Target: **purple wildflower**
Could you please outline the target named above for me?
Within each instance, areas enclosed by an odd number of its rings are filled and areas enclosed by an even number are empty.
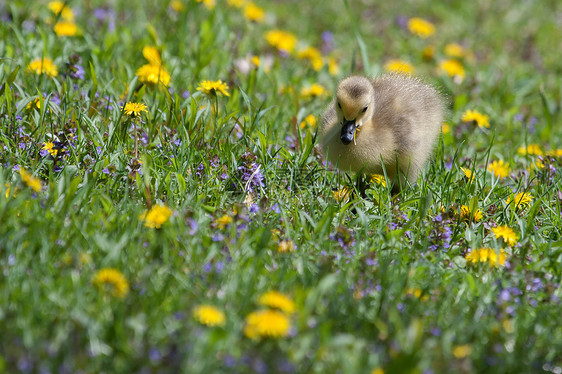
[[[321,45],[322,54],[326,55],[332,52],[332,51],[334,47],[334,37],[332,32],[328,31],[324,31],[321,36],[322,38],[322,47]]]
[[[256,162],[257,157],[249,152],[245,152],[241,157],[245,163],[237,168],[240,174],[240,179],[242,190],[248,192],[256,192],[259,197],[261,187],[264,187],[264,177],[261,171],[261,165]]]

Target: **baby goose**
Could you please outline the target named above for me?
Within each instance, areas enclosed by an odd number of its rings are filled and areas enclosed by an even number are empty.
[[[432,87],[411,76],[402,74],[386,74],[372,80],[361,76],[352,76],[344,79],[338,85],[336,98],[324,113],[319,131],[321,147],[327,158],[341,170],[355,172],[362,174],[383,174],[383,166],[389,179],[395,183],[395,190],[405,184],[404,175],[411,182],[415,182],[420,171],[429,157],[442,125],[444,113],[444,106],[440,94]]]

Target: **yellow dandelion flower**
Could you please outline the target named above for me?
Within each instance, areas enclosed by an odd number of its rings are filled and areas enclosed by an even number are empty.
[[[467,168],[461,167],[460,168],[461,170],[464,174],[470,183],[471,182],[474,180],[475,176],[476,175],[472,172],[473,171]]]
[[[429,45],[425,47],[422,52],[422,58],[425,60],[431,60],[434,58],[435,52],[435,46],[431,45]]]
[[[73,36],[77,34],[78,30],[77,26],[72,22],[64,21],[60,21],[62,22],[57,22],[54,26],[54,32],[55,32],[57,36]]]
[[[555,149],[557,150],[552,150],[548,152],[547,153],[548,156],[559,158],[562,157],[562,149]]]
[[[410,288],[406,290],[406,294],[409,295],[413,296],[417,298],[419,298],[422,294],[422,290],[418,288]]]
[[[174,11],[178,13],[182,11],[185,8],[183,3],[179,0],[174,0],[170,2],[170,6]]]
[[[228,89],[229,89],[228,85],[220,80],[216,81],[205,80],[200,82],[197,90],[202,92],[206,94],[217,95],[217,92],[226,96],[230,96]]]
[[[332,191],[332,195],[334,199],[338,202],[347,202],[350,198],[351,191],[348,187],[343,187],[336,191]]]
[[[127,102],[124,107],[121,108],[126,115],[132,118],[136,118],[137,117],[143,112],[149,112],[147,111],[147,107],[144,103],[139,103]]]
[[[252,339],[257,339],[261,337],[268,337],[275,338],[286,337],[289,333],[291,325],[289,319],[285,313],[275,310],[261,310],[250,313],[246,318],[246,325],[244,331],[246,336]]]
[[[443,134],[447,134],[451,132],[451,127],[448,122],[443,122],[442,127],[442,132]]]
[[[491,248],[478,248],[470,251],[466,256],[466,260],[470,263],[474,264],[481,263],[489,263],[492,267],[504,266],[507,256],[506,252],[502,249],[499,254]]]
[[[394,72],[406,74],[413,74],[415,70],[414,66],[411,64],[405,61],[398,59],[392,59],[387,62],[384,66],[385,71],[390,72]]]
[[[288,53],[292,53],[297,43],[297,39],[295,35],[289,32],[281,30],[272,30],[265,33],[265,38],[268,43],[273,47],[283,52]]]
[[[474,210],[476,211],[471,211],[471,209],[467,206],[462,204],[461,209],[461,219],[468,221],[472,221],[477,222],[481,221],[483,217],[483,212],[479,209]]]
[[[27,67],[28,71],[37,75],[44,74],[51,77],[56,77],[58,74],[58,70],[57,66],[53,63],[52,59],[45,57],[45,58],[33,60]]]
[[[427,38],[435,33],[435,26],[430,22],[421,18],[415,17],[408,20],[407,27],[411,33],[417,35],[422,38]]]
[[[230,216],[226,214],[223,215],[215,220],[215,223],[219,229],[223,230],[224,229],[230,224],[233,222],[233,218]]]
[[[312,128],[312,129],[316,127],[316,123],[317,123],[316,117],[312,114],[309,114],[300,124],[300,128],[303,129],[308,126],[308,127]]]
[[[258,56],[252,56],[250,60],[252,64],[256,67],[259,67],[261,63],[260,57]]]
[[[26,105],[26,109],[36,109],[40,110],[41,108],[41,99],[37,97],[31,101]]]
[[[204,325],[212,327],[219,326],[224,326],[226,320],[224,312],[213,306],[209,305],[200,305],[195,307],[193,311],[193,315],[198,322]]]
[[[203,3],[203,4],[207,9],[212,10],[215,8],[216,4],[215,0],[195,0],[199,3]]]
[[[168,221],[171,216],[172,216],[173,212],[170,208],[164,205],[155,205],[149,210],[145,210],[139,217],[139,219],[144,221],[145,227],[151,228],[155,228],[159,229],[164,223]]]
[[[50,142],[45,142],[43,145],[42,150],[44,150],[48,151],[49,154],[53,156],[57,156],[58,152],[58,150],[56,149],[54,149],[54,143],[49,141]]]
[[[510,163],[506,163],[502,160],[497,160],[499,161],[494,161],[490,164],[488,166],[487,170],[491,172],[497,177],[501,178],[502,179],[508,176],[510,171],[509,164]]]
[[[247,2],[246,0],[227,0],[227,4],[230,6],[238,8],[242,8]]]
[[[514,332],[514,327],[513,320],[511,319],[504,319],[502,322],[502,326],[505,331],[510,334]]]
[[[258,304],[272,308],[278,309],[288,314],[292,314],[295,310],[295,306],[293,301],[287,296],[279,292],[275,291],[269,291],[259,297]]]
[[[328,60],[328,71],[330,75],[335,76],[339,74],[340,70],[339,66],[335,58],[331,57],[329,57]]]
[[[322,96],[327,94],[327,91],[322,85],[315,83],[310,86],[302,88],[300,93],[303,98],[308,98]]]
[[[87,265],[91,263],[92,261],[92,257],[89,253],[85,252],[79,254],[78,260],[81,266],[82,265]]]
[[[32,189],[36,192],[40,192],[42,190],[42,186],[41,181],[37,178],[33,176],[24,169],[20,167],[19,171],[22,182]]]
[[[480,128],[488,128],[490,127],[489,118],[487,115],[479,113],[478,111],[474,110],[466,110],[463,114],[461,120],[464,122],[470,122],[475,121]]]
[[[10,196],[11,190],[11,184],[9,183],[5,183],[5,197],[7,200]]]
[[[384,370],[381,368],[376,368],[372,370],[371,373],[372,374],[384,374]]]
[[[527,155],[542,156],[544,153],[540,146],[538,144],[534,143],[533,144],[529,144],[526,148],[524,147],[519,147],[517,152],[521,155]]]
[[[148,60],[150,64],[158,66],[162,64],[160,54],[157,48],[152,46],[148,46],[143,47],[142,53],[144,57]]]
[[[271,231],[272,239],[273,241],[277,241],[279,238],[281,234],[280,230],[276,229],[272,229]]]
[[[458,58],[463,58],[467,53],[465,48],[461,45],[457,43],[450,43],[445,46],[444,51],[445,54],[451,57]]]
[[[306,59],[310,61],[314,70],[317,71],[321,70],[324,64],[322,58],[320,51],[316,48],[310,46],[300,51],[299,51],[297,55],[298,58],[302,59]]]
[[[252,2],[251,2],[244,6],[244,17],[250,21],[251,21],[259,23],[263,22],[265,19],[265,13],[264,9],[258,6]]]
[[[515,207],[518,208],[524,208],[530,205],[534,197],[528,192],[520,192],[513,196],[514,195],[509,196],[506,200],[506,204],[510,205],[509,204],[514,201]]]
[[[449,76],[454,78],[458,77],[461,82],[465,76],[465,70],[463,66],[459,61],[452,59],[448,59],[440,62],[439,67],[439,71],[445,73]]]
[[[101,289],[103,289],[107,286],[109,286],[112,293],[116,296],[122,298],[126,296],[129,291],[129,284],[127,280],[123,274],[116,269],[112,268],[105,268],[98,271],[95,275],[92,281],[94,285],[95,285]]]
[[[136,76],[138,76],[140,82],[151,86],[160,85],[167,87],[169,84],[171,77],[169,73],[163,65],[146,64],[136,70]]]
[[[533,170],[540,170],[545,168],[545,165],[543,161],[539,159],[537,159],[530,163],[532,164],[526,169],[530,172]]]
[[[388,186],[385,178],[384,175],[376,174],[372,174],[370,177],[370,183],[375,183],[384,187]]]
[[[60,1],[52,1],[47,4],[47,6],[53,13],[54,14],[58,16],[60,13],[60,17],[65,20],[69,21],[73,21],[74,19],[74,15],[72,10],[70,7],[66,6],[64,2]]]
[[[517,243],[517,239],[518,239],[517,235],[514,230],[507,226],[508,225],[502,225],[504,226],[499,226],[491,229],[496,238],[502,238],[508,245],[513,246]]]
[[[458,345],[453,348],[453,356],[458,359],[460,359],[464,358],[468,356],[472,353],[472,349],[471,345]]]
[[[295,243],[291,240],[283,240],[279,242],[277,250],[281,253],[290,252],[294,252],[295,250]]]
[[[410,288],[406,290],[406,294],[410,296],[412,296],[418,299],[420,299],[420,301],[426,301],[429,299],[429,295],[422,295],[423,293],[421,289],[417,288]]]

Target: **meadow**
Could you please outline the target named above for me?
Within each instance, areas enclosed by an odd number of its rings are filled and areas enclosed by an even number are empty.
[[[330,1],[324,2],[224,0],[122,1],[10,1],[0,4],[0,372],[47,373],[562,373],[562,57],[562,3],[555,1]],[[417,183],[393,196],[383,175],[372,176],[364,199],[356,189],[356,179],[326,163],[318,147],[317,127],[340,79],[352,73],[373,76],[386,72],[415,75],[441,90],[448,114],[432,157]]]

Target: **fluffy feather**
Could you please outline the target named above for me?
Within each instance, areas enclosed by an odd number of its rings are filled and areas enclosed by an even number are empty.
[[[383,174],[383,165],[389,179],[393,181],[404,175],[410,182],[414,182],[430,155],[441,128],[444,115],[444,107],[441,95],[432,87],[411,76],[402,74],[387,74],[373,79],[357,76],[347,77],[339,83],[335,100],[329,106],[323,116],[319,131],[321,147],[327,158],[341,170],[366,174]],[[352,142],[348,143],[350,134],[343,135],[342,126],[352,129],[351,122],[356,126]]]

